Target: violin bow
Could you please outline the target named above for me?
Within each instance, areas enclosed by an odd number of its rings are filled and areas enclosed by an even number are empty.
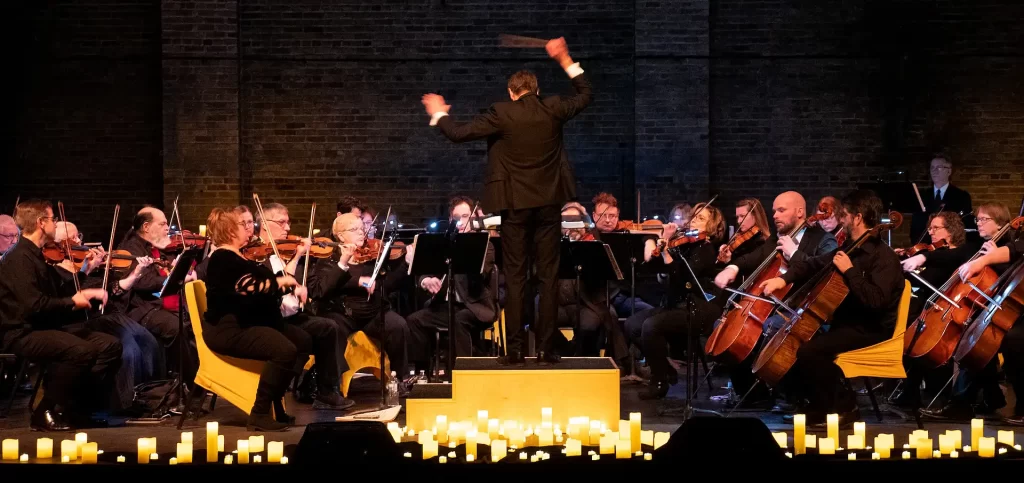
[[[14,208],[12,211],[12,217],[15,217],[17,212],[17,208],[20,202],[20,196],[19,194],[16,198],[15,205],[14,203]]]
[[[392,238],[385,241],[384,242],[375,265],[371,278],[371,284],[375,281],[383,265],[383,261],[389,257],[390,247],[394,239],[394,235]],[[390,219],[392,208],[389,204],[389,206],[380,240],[385,240],[387,233],[388,220]],[[367,301],[369,301],[372,297],[372,292],[368,294]]]
[[[115,232],[119,215],[120,206],[117,203],[115,206],[108,248],[108,252],[105,263],[103,282],[102,286],[105,291],[109,280],[109,276],[111,264],[111,260],[113,257]],[[105,304],[101,306],[100,311],[102,316],[105,312]]]
[[[266,228],[268,235],[268,241],[271,246],[274,253],[280,263],[285,264],[279,253],[278,248],[269,227]],[[253,193],[253,197],[258,213],[263,225],[268,221],[263,210],[263,208],[257,193]]]
[[[313,240],[313,228],[316,210],[316,203],[313,201],[311,208],[310,219],[308,231],[308,239]],[[305,286],[307,281],[309,266],[311,255],[306,252],[304,263],[302,281],[302,285]],[[304,307],[304,303],[300,303],[300,308]]]
[[[74,266],[74,262],[71,249],[67,220],[66,221],[64,206],[62,201],[58,201],[58,206],[59,216],[63,225],[65,237],[63,241],[65,252],[70,259],[71,257],[72,266]],[[76,273],[72,271],[74,285],[76,290],[76,293],[81,291],[81,287]]]
[[[180,215],[178,205],[178,200],[180,195],[176,195],[176,197],[173,203],[173,208],[172,219],[177,223],[178,229],[178,233],[181,240],[183,253],[187,247],[183,234],[184,230],[181,223],[180,219]]]

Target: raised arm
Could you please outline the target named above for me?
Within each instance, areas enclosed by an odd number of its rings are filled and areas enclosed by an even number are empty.
[[[576,94],[569,97],[561,97],[557,98],[558,103],[557,110],[559,117],[563,122],[571,119],[588,106],[592,100],[592,86],[580,65],[572,60],[564,38],[560,37],[549,41],[546,46],[547,54],[559,63],[572,80],[572,84]]]

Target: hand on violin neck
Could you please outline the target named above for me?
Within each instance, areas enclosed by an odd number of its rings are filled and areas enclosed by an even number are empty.
[[[296,246],[294,259],[298,258],[309,252],[312,244],[312,240],[308,238],[300,238],[300,243]]]
[[[673,223],[663,224],[662,239],[669,240],[674,237],[679,228],[677,224]]]
[[[84,289],[77,293],[72,298],[76,309],[87,309],[91,307],[91,301],[95,300],[100,301],[101,306],[106,304],[107,300],[107,293],[105,290],[97,288],[90,288],[88,289]]]

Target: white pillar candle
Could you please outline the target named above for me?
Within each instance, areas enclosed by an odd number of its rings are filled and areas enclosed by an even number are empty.
[[[504,458],[507,454],[507,445],[505,440],[493,440],[491,446],[491,458],[492,462],[497,462]]]
[[[219,455],[218,449],[219,423],[217,422],[207,422],[206,429],[206,461],[209,463],[217,462]]]
[[[499,438],[499,426],[500,422],[499,419],[492,418],[488,420],[487,427],[487,431],[489,438],[493,440]]]
[[[279,441],[272,441],[267,444],[267,463],[279,463],[283,455],[283,442]]]
[[[233,463],[233,456],[235,455],[229,454],[225,456],[224,463],[225,465],[229,465]]]
[[[19,442],[17,439],[4,439],[2,442],[2,459],[5,460],[16,461],[19,457],[19,450],[18,452]]]
[[[87,433],[81,432],[75,433],[75,441],[77,445],[77,450],[76,455],[71,459],[82,459],[82,445],[88,442],[88,437]]]
[[[184,443],[193,443],[193,432],[182,432],[181,435],[181,442]],[[180,458],[179,457],[179,462],[181,462]]]
[[[916,455],[918,459],[930,459],[932,456],[932,439],[920,439],[920,438],[916,440]]]
[[[613,438],[609,435],[604,435],[600,438],[599,445],[599,454],[615,454],[615,446],[618,438]]]
[[[238,464],[249,464],[249,440],[238,440],[236,444],[237,446],[237,456]]]
[[[82,464],[96,464],[98,460],[98,444],[95,442],[87,442],[80,445],[81,450],[82,454]]]
[[[995,438],[987,437],[979,437],[978,452],[979,456],[983,458],[991,458],[995,456],[995,445],[996,441]]]
[[[488,418],[488,410],[477,410],[477,421],[476,432],[483,432],[487,430]]]
[[[654,436],[654,450],[659,448],[668,442],[671,435],[671,433],[667,432],[657,432]]]
[[[139,438],[137,444],[137,462],[140,464],[148,464],[150,459],[150,455],[153,451],[150,447],[150,442],[149,438]]]
[[[422,459],[427,460],[436,457],[438,454],[438,442],[431,440],[422,443]]]
[[[176,444],[176,456],[179,463],[184,464],[190,464],[192,461],[192,454],[193,448],[192,443],[188,442],[182,442]]]
[[[553,415],[552,408],[548,407],[544,407],[546,408],[541,408],[542,418],[542,424],[546,423],[553,424]]]
[[[581,441],[573,439],[568,439],[566,445],[566,456],[570,457],[575,456],[582,456],[582,448]]]
[[[817,435],[805,435],[804,441],[805,445],[805,448],[817,448]]]
[[[222,453],[225,452],[225,436],[223,435],[218,435],[217,444],[218,451]]]
[[[248,438],[249,445],[248,451],[253,454],[263,452],[265,448],[265,440],[263,435],[253,435]]]
[[[962,434],[961,430],[947,430],[946,433],[952,442],[952,446],[956,449],[960,449],[963,445],[962,438]]]
[[[37,438],[37,448],[36,459],[51,459],[53,454],[53,440],[50,438]]]
[[[630,442],[631,441],[627,440],[620,439],[615,442],[615,449],[616,459],[628,459],[632,456],[632,452],[630,450]]]
[[[827,414],[827,437],[831,439],[835,442],[839,442],[839,437],[838,414]]]
[[[1014,431],[1000,430],[997,433],[997,443],[1004,444],[1013,447],[1015,443],[1014,442]]]
[[[772,434],[780,448],[787,448],[787,443],[788,437],[787,433],[783,432],[773,432]]]
[[[856,460],[856,453],[851,453],[848,453],[848,460],[852,461],[855,460]]]
[[[629,422],[631,450],[633,452],[640,451],[641,447],[641,413],[637,412],[629,413]]]
[[[62,458],[66,456],[68,457],[70,461],[74,461],[78,459],[78,443],[73,440],[62,440],[61,445],[61,454]]]
[[[587,444],[591,446],[598,445],[600,444],[601,434],[601,422],[597,420],[593,420],[590,422],[589,433],[589,439]]]
[[[861,441],[865,442],[867,441],[866,436],[866,422],[854,422],[854,434],[861,437]]]
[[[835,441],[831,438],[824,438],[818,440],[818,450],[819,454],[824,455],[831,455],[835,454]]]
[[[938,436],[939,452],[942,454],[949,454],[955,447],[951,436],[947,434],[940,434]]]
[[[422,445],[429,441],[433,441],[433,434],[429,431],[425,430],[425,431],[420,432],[418,436],[417,435],[418,440],[417,440],[420,445]]]
[[[800,455],[805,454],[807,445],[806,444],[805,436],[806,426],[806,414],[795,414],[793,419],[794,427],[794,442],[795,454]]]
[[[437,438],[438,442],[445,444],[448,442],[449,436],[449,430],[448,419],[446,415],[438,415],[436,416]]]
[[[553,434],[551,429],[541,428],[538,432],[538,444],[541,446],[550,446],[554,444]]]
[[[984,435],[984,420],[976,418],[971,420],[971,445],[974,449],[979,447],[979,441]]]
[[[852,450],[864,449],[865,443],[862,435],[852,434],[848,436],[847,449]]]

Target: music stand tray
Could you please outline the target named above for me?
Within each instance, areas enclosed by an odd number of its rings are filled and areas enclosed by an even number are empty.
[[[901,213],[912,213],[925,212],[927,208],[923,206],[923,202],[919,197],[919,190],[914,182],[876,182],[874,183],[862,183],[857,185],[859,189],[868,189],[874,191],[877,196],[881,199],[884,208],[888,211],[897,211]]]

